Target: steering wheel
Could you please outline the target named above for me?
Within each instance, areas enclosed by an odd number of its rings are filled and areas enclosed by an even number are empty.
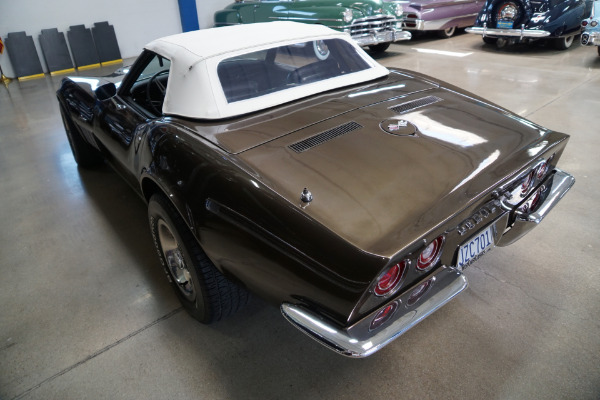
[[[162,112],[162,108],[164,100],[166,93],[166,87],[158,78],[164,75],[168,75],[169,70],[163,70],[154,74],[150,79],[146,87],[146,100],[154,112],[159,116]],[[160,99],[156,100],[152,98],[152,88],[154,85],[160,94]]]

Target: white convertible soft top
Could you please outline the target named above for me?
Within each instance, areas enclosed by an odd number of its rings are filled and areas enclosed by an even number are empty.
[[[348,35],[323,26],[289,22],[268,22],[207,29],[179,34],[158,39],[148,44],[145,48],[169,59],[171,63],[169,78],[163,109],[163,114],[202,119],[219,119],[232,117],[261,110],[322,92],[375,79],[387,75],[389,71],[368,56]],[[218,63],[225,59],[252,52],[280,46],[317,40],[335,38],[345,40],[357,49],[357,55],[365,60],[370,67],[360,71],[312,83],[286,89],[241,101],[228,102],[222,89],[217,71]]]

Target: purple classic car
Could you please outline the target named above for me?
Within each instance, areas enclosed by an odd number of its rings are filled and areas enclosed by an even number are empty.
[[[463,28],[473,25],[478,14],[485,2],[481,0],[411,0],[409,4],[404,6],[405,11],[403,15],[404,19],[403,28],[407,30],[420,31],[436,31],[439,36],[443,38],[448,38],[454,35],[457,28]]]

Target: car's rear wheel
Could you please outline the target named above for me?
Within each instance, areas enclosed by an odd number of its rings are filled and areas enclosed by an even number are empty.
[[[501,37],[502,38],[497,38],[496,43],[495,41],[497,49],[501,49],[505,47],[506,47],[509,42],[509,40]]]
[[[370,51],[375,54],[384,52],[390,47],[391,43],[380,43],[380,44],[368,46]]]
[[[60,107],[60,111],[66,134],[74,159],[78,165],[84,168],[91,168],[96,166],[103,162],[103,158],[99,151],[84,140],[81,135],[77,127],[67,114],[62,105]]]
[[[574,41],[575,35],[571,35],[569,36],[562,37],[555,39],[554,39],[553,43],[555,48],[559,50],[565,50],[571,47]]]
[[[456,30],[456,27],[452,27],[446,29],[437,31],[437,35],[438,37],[446,39],[451,37],[455,34]]]
[[[235,312],[248,301],[248,292],[241,286],[227,279],[214,265],[206,255],[199,245],[182,218],[168,199],[161,194],[155,194],[150,199],[148,210],[150,227],[153,239],[159,258],[169,280],[183,306],[194,318],[203,323],[209,323],[217,321]]]

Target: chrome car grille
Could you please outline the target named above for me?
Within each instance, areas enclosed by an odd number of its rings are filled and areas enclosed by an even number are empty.
[[[356,19],[350,27],[350,32],[351,36],[358,36],[372,34],[373,32],[377,32],[387,30],[391,30],[395,29],[398,20],[392,16],[380,15],[368,17],[366,18]]]

